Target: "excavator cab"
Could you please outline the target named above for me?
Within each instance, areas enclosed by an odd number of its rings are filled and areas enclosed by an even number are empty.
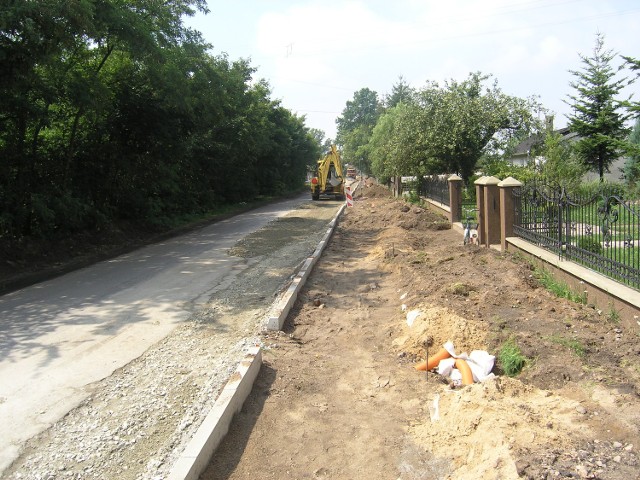
[[[344,189],[344,180],[341,159],[339,154],[335,145],[332,145],[329,153],[317,162],[317,169],[316,176],[311,179],[311,196],[313,200],[319,200],[321,195],[331,196],[337,200],[342,200],[345,198]]]

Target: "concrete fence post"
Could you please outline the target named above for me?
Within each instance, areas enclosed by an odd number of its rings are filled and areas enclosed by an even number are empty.
[[[513,227],[515,219],[515,202],[513,196],[513,190],[522,186],[522,183],[512,177],[508,177],[497,184],[500,190],[500,203],[501,207],[500,214],[501,248],[503,252],[507,250],[507,246],[506,237],[513,237]]]
[[[461,222],[462,189],[462,178],[454,174],[448,178],[449,193],[450,223]]]

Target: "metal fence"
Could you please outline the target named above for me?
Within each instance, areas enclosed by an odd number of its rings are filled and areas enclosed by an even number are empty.
[[[419,196],[423,196],[447,206],[450,206],[449,188],[449,184],[447,176],[431,175],[433,176],[425,176],[419,179],[417,188]]]
[[[640,216],[638,201],[625,200],[619,195],[605,190],[591,195],[569,195],[563,188],[556,188],[544,183],[530,183],[514,190],[515,217],[514,226],[515,235],[613,279],[636,289],[640,289]]]

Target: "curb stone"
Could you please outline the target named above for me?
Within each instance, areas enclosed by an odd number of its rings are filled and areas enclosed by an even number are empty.
[[[313,254],[304,263],[301,269],[295,277],[286,292],[279,300],[276,307],[276,314],[267,319],[266,329],[273,331],[281,330],[285,320],[294,303],[300,291],[312,269],[319,259],[335,229],[338,219],[346,207],[344,203],[333,219],[329,224],[329,227]]]

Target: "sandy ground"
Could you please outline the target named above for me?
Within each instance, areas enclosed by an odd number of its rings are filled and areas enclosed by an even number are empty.
[[[554,479],[587,478],[615,480],[640,479],[640,323],[621,320],[605,306],[579,305],[554,296],[539,285],[529,264],[523,258],[472,245],[463,246],[461,232],[449,228],[440,217],[424,209],[390,198],[386,190],[375,185],[365,187],[346,211],[327,250],[315,268],[281,332],[261,334],[265,362],[251,394],[201,479],[291,478],[296,479]],[[529,360],[523,372],[513,379],[504,375],[499,362],[494,369],[495,378],[467,386],[456,386],[436,373],[417,372],[413,366],[450,339],[458,352],[484,349],[493,355],[510,338]],[[407,311],[421,312],[410,328]]]

